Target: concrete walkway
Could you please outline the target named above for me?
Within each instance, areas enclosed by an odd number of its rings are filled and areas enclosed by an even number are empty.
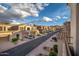
[[[26,41],[19,41],[17,42],[19,43],[15,44],[9,41],[5,41],[0,43],[0,52],[10,49],[17,46],[29,41],[31,40],[27,39]]]
[[[48,56],[49,55],[49,51],[44,50],[43,48],[46,47],[53,48],[53,45],[57,43],[55,42],[50,38],[55,37],[57,36],[55,35],[52,36],[47,40],[34,49],[29,53],[25,56],[39,56],[39,54],[42,54],[44,56]],[[51,40],[52,40],[52,41],[51,42]]]
[[[15,44],[9,41],[3,41],[5,40],[1,41],[0,39],[0,52],[10,49],[17,46],[22,44],[26,42],[32,41],[34,39],[26,39],[26,37],[23,41],[19,40],[17,44]],[[41,36],[36,36],[35,39],[39,37]]]
[[[0,55],[1,55],[5,56],[6,55],[2,53],[7,53],[8,56],[23,56],[27,54],[33,50],[35,48],[45,41],[57,32],[53,33],[52,32],[44,36],[38,38],[32,41],[28,42],[25,43],[20,45],[8,50],[1,53]]]

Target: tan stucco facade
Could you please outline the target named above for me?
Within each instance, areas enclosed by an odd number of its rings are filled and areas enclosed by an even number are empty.
[[[74,2],[73,4],[69,4],[69,5],[71,9],[71,35],[72,39],[71,37],[72,43],[72,45],[74,49],[74,53],[75,55],[79,55],[79,4],[77,3],[75,4]]]

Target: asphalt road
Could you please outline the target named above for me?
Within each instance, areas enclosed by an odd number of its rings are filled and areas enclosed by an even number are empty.
[[[24,56],[28,54],[30,52],[35,48],[45,41],[50,37],[56,33],[57,32],[51,33],[53,32],[49,33],[46,35],[38,38],[29,42],[25,43],[24,43],[21,45],[15,47],[11,49],[7,50],[3,52],[1,52],[0,56]],[[3,53],[5,54],[2,54]]]

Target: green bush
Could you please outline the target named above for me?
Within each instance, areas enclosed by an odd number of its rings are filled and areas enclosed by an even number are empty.
[[[49,56],[57,56],[57,53],[53,51],[49,53]]]
[[[12,42],[17,42],[18,40],[18,38],[12,38]]]
[[[54,45],[53,48],[56,53],[58,53],[58,45]]]
[[[58,52],[58,45],[54,45],[53,47],[53,51],[50,51],[49,56],[57,56]]]

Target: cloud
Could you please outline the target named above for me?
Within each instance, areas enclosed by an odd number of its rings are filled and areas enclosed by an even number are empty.
[[[39,12],[45,8],[45,7],[49,5],[50,4],[44,3],[8,3],[10,4],[5,3],[4,4],[0,4],[0,21],[4,21],[2,20],[3,18],[6,22],[6,19],[9,19],[7,21],[11,19],[12,18],[24,18],[30,16],[38,17],[39,16]],[[9,7],[8,8],[8,6],[9,6]]]
[[[43,4],[39,3],[37,4],[35,4],[37,9],[39,10],[43,10],[45,6],[48,6],[50,4],[46,3],[41,3]]]
[[[0,5],[0,10],[4,10],[4,11],[8,9],[6,5],[3,4],[5,3],[1,4]],[[5,8],[5,6],[6,6],[6,7]]]
[[[43,21],[45,22],[49,22],[54,21],[52,19],[47,17],[43,17]]]
[[[57,19],[61,19],[61,16],[56,16]]]
[[[39,16],[39,11],[43,10],[46,5],[47,4],[41,3],[34,3],[36,4],[30,3],[29,4],[27,3],[28,4],[22,3],[23,4],[19,3],[20,4],[14,3],[16,4],[11,4],[12,8],[16,13],[14,13],[18,15],[19,14],[21,16],[26,16],[24,15],[29,16],[37,16],[35,17]],[[17,11],[16,12],[16,10],[17,10]],[[19,10],[20,10],[20,11],[19,12]],[[24,13],[23,14],[23,12],[24,12]]]
[[[52,18],[56,21],[62,19],[68,19],[68,17],[66,16],[57,16],[54,18]]]
[[[63,15],[63,19],[68,19],[68,17],[64,16]]]
[[[15,21],[17,20],[12,20],[11,24],[20,24],[22,23]]]

